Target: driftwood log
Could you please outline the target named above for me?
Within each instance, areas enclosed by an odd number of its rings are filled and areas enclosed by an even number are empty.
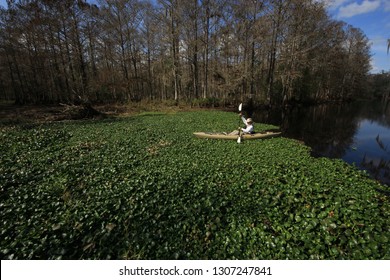
[[[64,108],[62,111],[66,119],[74,119],[72,120],[84,119],[101,118],[105,117],[105,114],[94,109],[90,103],[83,103],[79,105],[76,105],[72,104],[72,105],[60,103],[60,105]]]

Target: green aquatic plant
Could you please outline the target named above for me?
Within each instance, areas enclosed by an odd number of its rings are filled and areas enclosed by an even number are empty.
[[[0,209],[0,254],[2,259],[390,259],[390,207],[389,198],[375,189],[387,189],[354,167],[339,160],[311,157],[307,147],[293,140],[281,137],[266,140],[246,141],[240,145],[233,141],[197,139],[192,136],[193,131],[229,131],[235,129],[238,117],[232,113],[204,111],[172,114],[145,113],[134,117],[89,121],[68,122],[27,127],[19,126],[0,131]],[[269,125],[256,124],[256,130],[275,128]]]

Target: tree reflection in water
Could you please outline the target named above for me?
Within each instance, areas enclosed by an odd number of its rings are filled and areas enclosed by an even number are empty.
[[[379,133],[375,139],[378,146],[383,152],[382,156],[378,158],[373,157],[369,155],[365,154],[360,164],[363,168],[367,170],[374,178],[379,180],[388,185],[390,185],[390,162],[388,149],[388,145],[385,145],[381,139]]]
[[[390,134],[390,105],[377,102],[356,102],[345,104],[330,104],[307,107],[295,107],[286,111],[278,110],[269,111],[261,110],[255,110],[251,116],[255,121],[269,123],[280,126],[284,136],[296,139],[301,141],[311,148],[313,156],[320,157],[338,158],[342,159],[348,163],[356,165],[359,168],[365,170],[375,178],[385,184],[390,185]]]

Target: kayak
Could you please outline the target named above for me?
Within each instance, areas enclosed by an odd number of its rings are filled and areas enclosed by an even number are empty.
[[[204,132],[194,132],[193,135],[198,138],[217,139],[236,140],[238,139],[238,135],[229,135],[224,133]],[[275,137],[282,135],[280,131],[263,131],[265,132],[261,132],[250,134],[245,134],[241,135],[241,139],[246,140],[263,139]]]

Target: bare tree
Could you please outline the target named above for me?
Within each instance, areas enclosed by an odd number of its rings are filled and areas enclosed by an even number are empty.
[[[76,102],[83,100],[111,102],[146,99],[198,100],[206,99],[214,104],[219,100],[230,102],[252,98],[260,102],[278,105],[292,101],[340,99],[351,98],[365,87],[369,66],[370,53],[368,40],[360,30],[329,18],[322,2],[307,0],[256,0],[252,1],[236,0],[158,0],[99,0],[95,5],[83,0],[9,0],[7,9],[0,10],[0,87],[4,98],[13,98],[17,103]]]

